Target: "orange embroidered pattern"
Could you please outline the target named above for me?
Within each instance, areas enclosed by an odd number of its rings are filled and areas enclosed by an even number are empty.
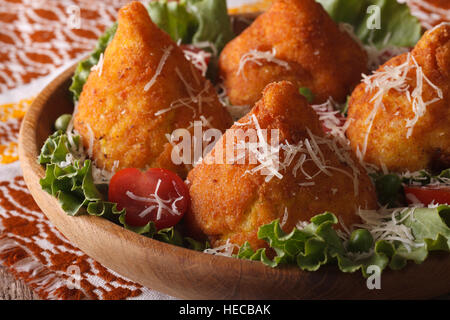
[[[75,1],[69,0],[0,0],[0,93],[30,82],[35,79],[49,74],[69,60],[81,57],[87,52],[91,51],[102,32],[116,20],[116,15],[119,8],[129,1],[125,0],[104,0],[100,1],[82,0]]]
[[[142,292],[142,287],[122,278],[103,267],[68,242],[51,224],[46,217],[42,214],[30,195],[21,176],[17,175],[9,181],[0,181],[0,260],[13,274],[22,279],[43,298],[50,299],[123,299],[129,297],[139,296]],[[80,268],[80,289],[72,289],[67,285],[71,279],[70,266]],[[7,169],[19,172],[18,168],[10,167]]]

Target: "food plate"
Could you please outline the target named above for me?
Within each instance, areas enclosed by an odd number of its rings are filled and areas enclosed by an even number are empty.
[[[306,272],[294,267],[284,267],[273,269],[261,263],[207,254],[171,245],[142,236],[120,227],[105,219],[92,216],[70,217],[62,210],[57,200],[41,188],[38,180],[44,176],[44,169],[36,160],[44,141],[52,132],[53,123],[61,114],[72,113],[73,105],[68,89],[76,66],[71,66],[47,86],[37,97],[26,114],[21,127],[19,143],[19,155],[25,181],[36,202],[50,220],[70,241],[95,260],[118,273],[149,288],[180,298],[193,299],[412,299],[431,298],[450,292],[450,256],[446,253],[431,253],[429,258],[421,265],[410,264],[401,271],[385,270],[381,277],[381,289],[368,289],[366,280],[362,277],[360,272],[349,274],[342,273],[336,266],[326,266],[315,272]]]

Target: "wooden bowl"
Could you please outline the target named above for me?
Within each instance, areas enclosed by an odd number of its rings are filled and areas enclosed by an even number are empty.
[[[381,290],[369,290],[361,273],[347,274],[340,272],[336,266],[326,266],[315,272],[305,272],[295,267],[282,267],[273,269],[260,263],[219,256],[215,256],[163,243],[134,233],[99,217],[89,216],[70,217],[64,212],[56,199],[41,189],[39,181],[44,175],[44,169],[36,160],[44,141],[52,132],[53,123],[60,114],[73,112],[73,105],[68,90],[75,65],[64,72],[46,87],[33,102],[23,121],[20,133],[19,152],[21,165],[26,184],[38,205],[54,225],[74,244],[91,257],[107,267],[132,280],[152,289],[180,298],[197,299],[382,299],[432,298],[450,292],[450,255],[445,253],[434,253],[421,265],[409,264],[404,270],[398,271],[385,270],[381,277]]]

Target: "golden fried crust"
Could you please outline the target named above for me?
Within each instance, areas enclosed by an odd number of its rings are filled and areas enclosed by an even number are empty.
[[[412,105],[407,98],[406,94],[392,89],[384,96],[383,101],[384,108],[378,110],[368,137],[367,149],[364,160],[379,166],[385,164],[389,170],[402,172],[406,170],[414,171],[427,168],[437,170],[450,167],[450,129],[449,122],[450,118],[449,97],[450,73],[450,25],[444,25],[439,28],[425,34],[411,53],[428,79],[442,90],[443,99],[427,106],[425,114],[419,118],[413,129],[411,136],[407,138],[408,129],[405,121],[413,118],[415,114],[412,109]],[[347,132],[348,137],[354,150],[363,150],[366,133],[369,129],[370,122],[366,121],[375,106],[372,100],[378,90],[366,91],[366,83],[361,83],[354,91],[349,102],[349,118],[351,122]],[[424,80],[422,98],[426,102],[438,97],[436,91]],[[390,60],[378,70],[383,70],[388,66],[394,67],[403,64],[407,59],[407,54],[403,54]],[[409,73],[407,83],[410,87],[409,91],[410,95],[416,86],[416,71],[414,67]]]
[[[165,135],[178,128],[187,128],[194,119],[198,120],[201,115],[210,120],[212,126],[223,131],[231,125],[231,119],[218,100],[217,95],[212,85],[185,58],[181,50],[166,33],[159,29],[151,20],[144,6],[136,1],[119,10],[118,28],[114,38],[105,51],[102,72],[98,71],[91,72],[80,97],[78,108],[74,123],[75,129],[82,135],[84,146],[89,150],[90,138],[89,126],[94,134],[93,157],[98,166],[111,170],[114,165],[114,161],[119,160],[119,168],[136,167],[136,168],[161,167],[172,170],[185,177],[189,168],[183,165],[177,166],[170,159],[172,148]],[[144,90],[145,85],[153,78],[165,52],[168,48],[172,49],[160,73],[148,91]],[[175,101],[187,98],[190,107],[183,106],[157,116],[158,111],[168,108]],[[201,102],[192,102],[187,88],[179,75],[180,73],[195,96],[203,90]]]
[[[361,78],[361,74],[367,72],[367,53],[345,32],[340,30],[321,6],[313,0],[277,0],[268,11],[257,18],[254,23],[225,47],[220,56],[219,68],[231,103],[235,105],[252,105],[261,97],[261,93],[265,86],[274,81],[289,80],[298,87],[308,87],[315,95],[314,103],[323,103],[331,96],[335,101],[344,102],[347,96]],[[262,60],[259,61],[262,65],[251,62],[246,63],[243,71],[238,74],[239,63],[243,55],[254,49],[261,51],[271,51],[273,47],[276,51],[276,58],[289,62],[290,70],[282,66]]]
[[[269,181],[265,181],[266,177],[258,172],[251,174],[245,171],[255,168],[257,164],[211,164],[205,163],[217,153],[220,148],[226,154],[226,141],[232,137],[231,129],[255,129],[255,124],[251,120],[252,114],[256,117],[261,128],[279,130],[280,141],[294,144],[309,137],[306,127],[316,136],[324,137],[318,117],[299,93],[297,87],[288,81],[269,84],[264,91],[262,99],[255,105],[251,112],[226,132],[202,163],[196,166],[188,175],[191,199],[191,210],[184,216],[188,231],[195,236],[206,235],[214,246],[222,245],[228,238],[232,242],[240,245],[247,241],[255,248],[264,247],[265,243],[257,238],[257,230],[262,225],[283,217],[286,209],[289,217],[283,227],[287,233],[300,221],[306,221],[315,215],[328,210],[334,212],[347,226],[360,221],[355,212],[356,207],[376,209],[377,205],[375,192],[369,177],[360,168],[358,195],[355,197],[353,180],[344,173],[333,170],[332,177],[320,172],[312,181],[316,184],[307,187],[298,185],[308,181],[303,173],[298,170],[296,178],[293,174],[294,161],[286,170],[280,171],[283,175],[282,180],[274,177]],[[321,149],[328,165],[352,174],[352,169],[340,162],[334,152],[322,145]],[[302,168],[311,175],[319,171],[317,167],[312,161],[307,161]]]

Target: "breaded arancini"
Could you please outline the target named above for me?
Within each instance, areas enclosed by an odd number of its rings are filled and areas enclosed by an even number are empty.
[[[82,136],[86,150],[92,149],[92,158],[100,168],[111,170],[114,166],[115,161],[119,160],[119,168],[133,167],[137,168],[160,167],[174,171],[185,178],[190,166],[176,165],[171,160],[172,147],[166,136],[178,128],[188,128],[194,120],[199,120],[199,116],[204,116],[212,126],[223,131],[231,125],[232,120],[220,103],[214,88],[184,56],[183,52],[169,36],[152,22],[145,8],[141,3],[134,2],[122,8],[119,12],[117,32],[104,53],[103,66],[91,72],[81,94],[73,126]]]
[[[290,80],[297,88],[304,87],[309,88],[315,96],[314,103],[323,103],[331,97],[338,102],[345,102],[348,95],[361,78],[361,74],[367,72],[367,53],[344,31],[340,30],[338,26],[330,17],[320,4],[312,0],[276,0],[268,11],[260,16],[245,30],[225,47],[220,56],[219,69],[231,103],[235,105],[252,105],[261,98],[261,93],[265,86],[272,82],[284,80]],[[289,65],[279,64],[262,59],[256,61],[249,61],[239,70],[240,61],[253,50],[268,52],[274,50],[276,58]]]
[[[381,90],[377,85],[370,89],[364,81],[354,91],[349,102],[348,118],[351,122],[346,134],[351,142],[352,147],[355,151],[359,149],[364,157],[364,161],[380,166],[384,164],[390,171],[403,172],[407,170],[414,171],[425,169],[430,169],[438,171],[450,167],[450,98],[449,94],[450,76],[450,24],[443,24],[431,30],[426,32],[411,53],[398,56],[390,60],[380,67],[375,77],[381,76],[388,68],[397,68],[400,75],[406,68],[401,66],[407,63],[408,67],[406,80],[384,94],[382,104],[374,111],[377,105],[375,95]],[[417,73],[421,70],[419,81],[424,84],[417,86],[418,81]],[[420,98],[426,103],[436,101],[427,105],[420,103]],[[371,117],[371,112],[376,112],[375,117]],[[417,110],[413,111],[413,101]],[[364,148],[367,138],[367,149]],[[372,118],[374,123],[370,128]],[[415,67],[415,60],[419,68]],[[402,91],[401,86],[407,88]],[[381,81],[382,85],[387,81]]]
[[[185,216],[186,227],[190,234],[197,237],[206,235],[214,247],[224,244],[228,238],[233,243],[241,245],[247,240],[255,248],[264,247],[266,242],[257,239],[257,231],[260,226],[279,218],[284,221],[283,228],[288,233],[300,221],[308,221],[312,216],[328,211],[334,212],[347,227],[360,221],[355,212],[357,208],[377,209],[376,195],[371,180],[359,165],[354,166],[360,172],[357,176],[356,194],[354,188],[353,169],[348,165],[341,162],[335,152],[321,141],[326,140],[318,117],[304,97],[299,94],[297,86],[287,81],[269,84],[263,92],[263,97],[253,108],[251,112],[228,129],[210,153],[189,173],[188,177],[191,199],[191,209]],[[279,142],[287,146],[301,145],[303,149],[285,169],[280,169],[281,179],[274,177],[266,181],[267,176],[258,171],[249,173],[261,163],[251,164],[247,161],[243,164],[222,164],[212,163],[217,153],[226,155],[226,141],[243,142],[234,138],[233,130],[241,129],[245,132],[256,128],[256,124],[254,116],[261,129],[279,129]],[[314,148],[316,156],[326,164],[327,174],[321,171],[306,150],[306,144],[314,146],[314,141],[319,144],[320,152]],[[294,169],[304,154],[307,159],[301,168]],[[287,153],[282,150],[280,160],[287,159]],[[268,134],[267,141],[271,141],[272,134]],[[308,179],[306,173],[314,178]],[[315,138],[311,138],[308,129]],[[353,163],[358,162],[352,157]]]

